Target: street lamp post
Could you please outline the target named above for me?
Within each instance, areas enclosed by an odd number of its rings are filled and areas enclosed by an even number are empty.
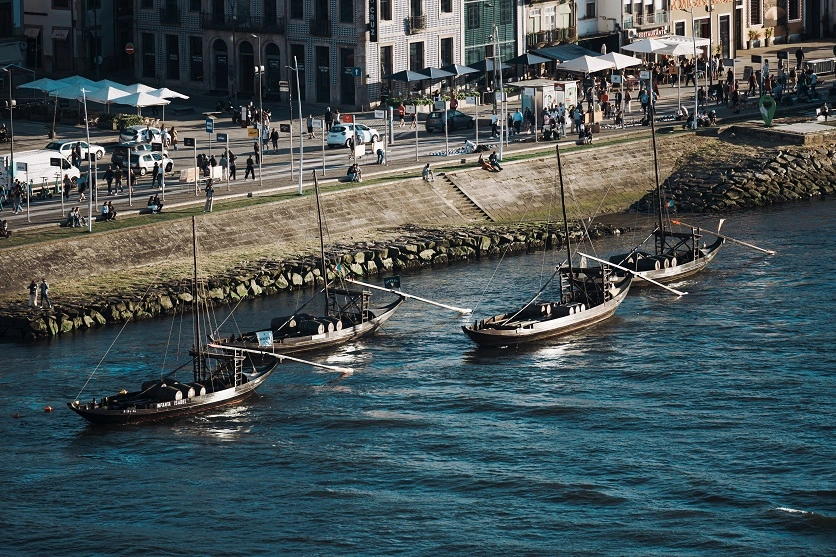
[[[91,176],[92,166],[90,162],[90,146],[89,123],[86,100],[86,89],[82,88],[81,90],[83,98],[85,124],[88,150],[87,148],[88,170],[88,177],[87,181],[88,195],[88,232],[92,232],[93,210],[93,193],[92,189],[93,185]]]
[[[9,92],[8,107],[10,115],[10,166],[8,175],[9,189],[13,185],[13,181],[15,173],[14,152],[14,137],[13,112],[16,102],[12,97],[13,76],[12,69],[15,68],[29,72],[33,74],[36,73],[32,70],[15,64],[9,64],[1,69],[8,74],[9,88]],[[27,222],[30,222],[29,205],[31,194],[31,189],[30,187],[27,196]]]
[[[258,64],[255,69],[258,74],[259,90],[259,121],[257,125],[258,135],[257,141],[259,145],[261,155],[259,157],[259,185],[263,186],[262,169],[264,154],[263,144],[264,122],[263,108],[262,89],[262,76],[264,71],[264,67],[261,63],[261,47],[260,36],[254,34],[250,35],[258,40]]]
[[[289,69],[295,72],[299,118],[299,142],[300,146],[299,159],[299,171],[298,194],[302,196],[303,192],[302,173],[303,175],[304,147],[302,128],[303,122],[299,75],[299,66],[296,56],[293,56],[294,64],[294,67],[287,66]]]

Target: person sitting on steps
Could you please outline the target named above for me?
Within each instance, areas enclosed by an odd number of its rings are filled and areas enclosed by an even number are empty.
[[[434,174],[428,162],[422,170],[422,177],[425,182],[434,182]]]

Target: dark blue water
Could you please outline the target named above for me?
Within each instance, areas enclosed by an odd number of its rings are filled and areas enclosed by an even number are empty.
[[[1,467],[0,555],[168,556],[237,555],[836,555],[835,339],[836,263],[829,248],[836,233],[836,204],[828,200],[735,216],[724,227],[728,234],[779,250],[773,258],[729,244],[705,273],[678,286],[691,293],[680,300],[656,288],[633,291],[612,320],[592,330],[536,348],[484,352],[475,348],[458,329],[462,318],[409,301],[379,336],[346,347],[323,359],[356,368],[348,377],[288,364],[246,405],[163,425],[103,429],[89,426],[66,408],[114,338],[116,329],[67,337],[48,344],[1,347],[0,394]],[[527,256],[508,260],[494,279],[495,262],[460,265],[443,272],[425,272],[405,279],[404,290],[459,305],[473,305],[485,292],[519,291],[507,299],[523,300],[532,288],[519,278],[526,273],[539,280],[542,258]],[[171,323],[162,320],[128,325],[83,396],[90,398],[135,385],[156,372]],[[237,320],[244,328],[263,324],[287,298],[256,301],[238,309]],[[483,300],[476,312],[481,318],[508,305]]]

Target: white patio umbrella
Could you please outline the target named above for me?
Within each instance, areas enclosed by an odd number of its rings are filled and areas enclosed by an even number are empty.
[[[97,88],[102,89],[108,87],[112,87],[116,89],[122,90],[126,90],[127,86],[123,84],[106,79],[101,79],[103,80],[96,81],[95,84]]]
[[[668,43],[655,39],[648,39],[645,39],[623,46],[621,50],[626,50],[638,53],[645,53],[652,54],[670,45]]]
[[[88,91],[92,91],[96,89],[101,88],[95,82],[89,79],[76,75],[58,80],[56,81],[63,86],[74,86],[79,88],[84,87]]]
[[[189,99],[189,96],[172,90],[166,87],[163,87],[158,89],[148,92],[149,95],[157,97],[164,99]],[[163,121],[165,121],[165,105],[163,105]]]
[[[151,95],[145,92],[139,92],[118,98],[116,103],[137,107],[137,114],[141,114],[141,108],[148,106],[158,106],[170,104],[170,101],[157,97]]]
[[[118,99],[130,95],[126,91],[110,86],[104,88],[95,90],[87,94],[87,100],[107,105],[107,112],[109,113],[110,104]]]
[[[131,94],[140,93],[148,93],[155,90],[155,88],[139,83],[135,83],[129,86],[119,87],[122,89]]]
[[[37,91],[48,92],[58,89],[63,88],[65,85],[49,78],[43,78],[18,86],[19,89],[32,89]]]
[[[567,71],[587,73],[594,73],[615,67],[615,63],[602,59],[601,57],[585,56],[587,55],[576,58],[557,64],[557,68]]]
[[[642,64],[642,60],[636,57],[621,54],[615,52],[611,52],[598,57],[600,59],[614,64],[613,69],[620,70],[630,67],[640,65]]]

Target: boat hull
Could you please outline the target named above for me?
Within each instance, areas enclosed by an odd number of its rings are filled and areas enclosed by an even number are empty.
[[[645,278],[665,284],[678,281],[698,273],[705,269],[708,265],[715,257],[724,243],[724,239],[718,238],[714,243],[698,250],[700,255],[695,259],[675,265],[661,268],[657,270],[640,271],[636,276],[635,287],[641,287],[653,284]],[[610,261],[625,259],[629,254],[611,257]]]
[[[257,353],[248,353],[249,357],[256,361],[265,359],[272,353],[277,355],[298,353],[333,347],[374,333],[393,315],[406,298],[400,298],[394,302],[384,307],[382,312],[365,322],[338,330],[312,335],[303,335],[283,337],[275,340],[272,345],[267,347],[259,345],[258,342],[245,339],[229,337],[215,340],[215,344],[221,345],[228,348],[241,348],[265,354],[260,359]]]
[[[188,415],[208,411],[219,407],[237,404],[255,395],[257,389],[274,371],[279,362],[274,362],[269,368],[258,373],[257,377],[237,386],[180,400],[157,402],[134,407],[126,406],[113,407],[108,405],[92,403],[85,404],[75,401],[68,403],[69,408],[90,422],[99,425],[118,425],[135,424],[179,418]]]
[[[626,297],[632,282],[632,276],[624,279],[610,300],[574,314],[559,317],[543,318],[527,322],[520,327],[498,328],[477,324],[462,326],[462,330],[469,338],[480,346],[489,347],[496,347],[517,345],[535,342],[564,335],[590,327],[611,317]],[[486,320],[481,323],[497,323],[505,321],[515,313],[506,313]]]

